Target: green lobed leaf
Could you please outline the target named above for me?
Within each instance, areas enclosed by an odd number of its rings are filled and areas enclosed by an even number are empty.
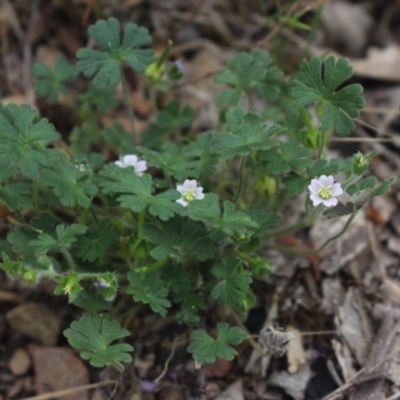
[[[128,344],[111,344],[116,340],[130,335],[129,331],[122,329],[119,323],[104,316],[92,316],[86,313],[77,321],[73,321],[69,329],[64,330],[64,336],[67,338],[70,345],[79,351],[82,358],[89,361],[92,366],[101,368],[106,366],[119,364],[120,362],[129,363],[133,360],[129,353],[133,351],[133,347]]]
[[[249,290],[249,286],[252,281],[251,274],[249,271],[245,271],[239,258],[233,255],[228,258],[222,260],[212,267],[211,270],[212,275],[218,280],[211,292],[211,298],[217,301],[222,307],[228,304],[237,309],[245,309],[244,304],[246,300],[246,294]]]
[[[181,110],[181,102],[175,99],[168,103],[165,107],[157,116],[157,124],[162,127],[165,131],[170,132],[179,132],[184,127],[188,127],[192,124],[194,116],[194,112],[192,108],[187,105]]]
[[[167,174],[181,181],[189,177],[196,177],[196,161],[192,154],[188,154],[181,149],[181,151],[176,144],[171,143],[167,143],[162,146],[163,151],[161,152],[151,150],[141,146],[137,146],[137,150],[142,153],[144,158],[149,166],[152,166],[162,170]]]
[[[201,176],[209,176],[213,174],[216,170],[217,166],[219,162],[219,157],[212,153],[213,143],[215,136],[212,132],[206,132],[196,137],[196,142],[191,143],[183,148],[183,152],[185,153],[187,157],[195,159],[193,165],[195,168],[194,177],[198,178]]]
[[[78,70],[88,77],[94,76],[93,85],[98,89],[115,86],[121,81],[121,67],[122,63],[126,63],[135,71],[139,73],[143,73],[146,67],[154,61],[153,51],[149,49],[140,49],[140,47],[147,45],[151,42],[151,38],[146,28],[140,27],[133,23],[129,23],[124,27],[122,39],[120,34],[121,26],[116,18],[110,18],[106,21],[101,19],[87,29],[89,33],[103,49],[103,51],[87,48],[80,49],[77,53],[78,62],[77,65]]]
[[[4,202],[7,206],[10,211],[14,211],[24,209],[32,209],[31,194],[31,186],[23,183],[7,183],[8,179],[13,176],[14,171],[11,169],[2,169],[0,172],[0,202]]]
[[[240,101],[244,93],[250,89],[255,88],[258,96],[270,100],[276,97],[279,92],[279,84],[283,75],[277,68],[272,65],[272,61],[267,52],[259,49],[252,49],[250,53],[241,52],[228,61],[227,68],[214,77],[214,82],[227,85],[231,88],[217,93],[217,104],[219,107],[236,106]]]
[[[149,253],[157,260],[162,260],[169,257],[179,260],[185,257],[195,256],[200,261],[204,261],[210,258],[214,255],[214,248],[211,239],[208,237],[206,228],[202,222],[186,221],[182,218],[176,217],[166,222],[161,223],[159,227],[152,225],[145,225],[143,235],[152,243],[158,245]]]
[[[235,232],[240,233],[244,232],[247,229],[253,230],[258,227],[258,224],[251,219],[249,215],[241,211],[235,210],[235,205],[229,201],[225,201],[224,200],[222,210],[220,205],[218,196],[212,193],[208,193],[203,200],[194,200],[189,203],[187,216],[192,220],[210,223],[213,227],[222,231],[229,235],[233,235]]]
[[[85,261],[92,262],[101,257],[106,253],[110,245],[117,240],[117,235],[114,230],[111,224],[104,221],[102,221],[94,227],[89,230],[85,235],[80,238],[75,254],[80,258]]]
[[[108,87],[100,89],[96,88],[92,82],[86,92],[78,96],[78,101],[80,105],[84,107],[89,106],[91,111],[92,111],[91,107],[94,106],[98,111],[103,112],[113,109],[118,106],[118,101],[116,97],[116,87]]]
[[[271,139],[274,136],[280,134],[285,131],[285,128],[277,125],[269,126],[248,120],[250,123],[243,123],[232,133],[216,132],[211,149],[213,153],[229,159],[238,156],[247,156],[251,151],[258,150],[266,150],[271,148],[276,145],[276,141]]]
[[[171,288],[174,294],[185,292],[186,293],[192,289],[194,285],[193,282],[193,278],[190,274],[189,270],[184,265],[180,264],[173,264],[169,263],[164,265],[162,269],[162,273],[161,278],[164,283]]]
[[[358,185],[359,190],[367,190],[367,189],[371,190],[375,188],[377,184],[377,180],[375,177],[371,176],[364,179],[359,182]]]
[[[257,205],[252,205],[247,211],[253,221],[257,221],[258,227],[254,232],[258,236],[263,234],[269,230],[269,228],[276,226],[280,222],[281,218],[277,213],[270,211],[266,210],[262,207]]]
[[[362,86],[358,84],[353,84],[343,87],[342,84],[352,76],[353,70],[347,59],[343,58],[336,60],[333,56],[329,56],[323,63],[320,57],[313,57],[308,61],[304,61],[300,67],[299,71],[291,83],[290,93],[294,101],[295,107],[304,107],[314,102],[320,102],[321,106],[321,125],[324,131],[328,132],[333,129],[341,136],[347,136],[354,127],[353,119],[359,115],[359,110],[366,104],[361,94],[363,90]]]
[[[71,244],[77,241],[77,236],[84,234],[88,228],[84,225],[75,224],[71,225],[60,224],[56,225],[55,234],[42,233],[38,236],[36,240],[31,240],[28,245],[34,248],[34,252],[36,256],[47,253],[51,251],[56,251],[62,248],[69,248]]]
[[[278,148],[277,148],[261,152],[260,157],[266,161],[265,164],[267,172],[273,175],[278,175],[284,173],[288,173],[294,170],[305,169],[312,164],[312,152],[309,148],[304,147],[293,141],[281,143]]]
[[[228,360],[232,360],[237,355],[237,351],[231,346],[240,344],[240,343],[249,336],[238,327],[231,327],[226,323],[218,323],[217,328],[217,339],[214,339],[203,330],[194,330],[192,335],[193,341],[187,348],[188,352],[192,353],[194,358],[200,363],[211,363],[215,362],[216,358],[222,358]]]
[[[65,83],[76,78],[77,72],[74,66],[67,61],[64,57],[57,56],[54,63],[54,70],[52,70],[42,61],[37,62],[33,65],[32,74],[35,79],[34,83],[36,94],[40,97],[48,97],[53,101],[57,101],[60,95],[65,94],[67,90]]]
[[[38,117],[37,112],[27,105],[18,106],[13,104],[9,104],[1,109],[0,114],[0,166],[15,169],[19,169],[24,177],[32,179],[38,175],[40,166],[48,166],[52,164],[59,153],[53,150],[48,149],[47,146],[53,142],[59,139],[59,135],[51,124],[44,118],[37,120]]]
[[[88,208],[91,203],[91,197],[95,196],[97,192],[97,186],[93,184],[85,171],[81,171],[76,164],[71,163],[64,157],[60,157],[59,162],[54,164],[51,169],[47,168],[42,171],[42,178],[48,185],[54,188],[54,192],[60,200],[61,204],[66,207],[74,207],[78,205],[84,208]]]
[[[383,195],[389,192],[393,183],[396,181],[396,178],[394,177],[386,179],[382,184],[381,184],[373,190],[372,191],[370,194],[369,198],[373,198],[374,197]]]
[[[134,154],[136,147],[133,140],[132,135],[125,131],[123,125],[117,122],[110,125],[105,127],[101,132],[101,134],[107,144],[113,149],[116,154]]]
[[[100,173],[102,178],[99,185],[103,188],[103,192],[107,194],[120,194],[117,200],[122,208],[126,208],[136,212],[142,212],[148,207],[150,213],[154,216],[156,216],[165,221],[177,214],[181,213],[182,207],[176,201],[180,196],[179,192],[171,189],[157,195],[153,195],[152,179],[150,175],[146,174],[140,177],[135,174],[133,167],[121,168],[110,162]]]
[[[128,274],[129,284],[126,289],[126,293],[133,295],[134,300],[149,305],[154,312],[158,313],[162,316],[165,317],[167,313],[167,309],[172,305],[167,298],[168,294],[168,290],[163,285],[156,273],[152,272],[141,273],[134,271]]]

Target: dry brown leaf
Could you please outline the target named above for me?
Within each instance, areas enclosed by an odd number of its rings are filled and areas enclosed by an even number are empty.
[[[399,67],[400,61],[400,46],[394,44],[382,49],[372,47],[368,50],[366,59],[350,59],[350,63],[354,69],[356,75],[364,77],[388,81],[400,81],[400,71]]]
[[[373,338],[373,331],[370,319],[366,312],[363,300],[358,289],[350,287],[346,294],[344,304],[338,309],[338,313],[335,319],[335,323],[339,332],[340,332],[355,355],[357,360],[360,365],[364,365],[370,350]]]
[[[384,295],[387,299],[388,300],[396,304],[400,304],[400,284],[396,281],[392,279],[388,278],[385,278],[383,282],[382,289],[382,291]]]

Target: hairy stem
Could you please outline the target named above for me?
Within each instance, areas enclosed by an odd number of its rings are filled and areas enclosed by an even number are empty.
[[[128,86],[127,82],[122,66],[120,67],[121,79],[121,80],[125,105],[127,109],[131,127],[132,134],[134,139],[134,141],[136,141],[137,131],[136,133],[135,122],[135,118],[132,104],[131,103],[128,90]]]
[[[357,210],[351,214],[345,225],[339,233],[326,240],[318,249],[310,250],[305,250],[293,247],[273,244],[267,244],[267,247],[282,251],[303,255],[310,255],[318,253],[324,249],[327,245],[338,238],[346,232],[351,223],[354,219],[356,215],[358,210]]]
[[[260,346],[258,344],[254,339],[253,337],[248,331],[246,327],[241,320],[234,310],[231,307],[231,314],[235,320],[235,321],[240,328],[248,334],[248,335],[247,339],[252,347],[258,352],[262,355],[264,355],[264,353]]]
[[[74,270],[75,268],[75,264],[72,256],[68,250],[64,247],[62,247],[61,246],[60,251],[63,255],[67,262],[68,266],[70,270]]]
[[[243,188],[243,184],[244,168],[246,157],[241,157],[239,168],[239,179],[238,188],[236,194],[234,198],[234,203],[236,204],[239,198]]]

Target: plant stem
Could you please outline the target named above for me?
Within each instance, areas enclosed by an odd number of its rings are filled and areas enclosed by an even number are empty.
[[[274,231],[271,232],[266,235],[266,237],[275,237],[288,233],[295,231],[309,225],[309,221],[307,220],[303,220],[297,223],[278,230]]]
[[[319,138],[320,142],[319,144],[319,148],[317,156],[317,160],[319,160],[321,158],[324,147],[325,137],[325,133],[323,130],[322,133]]]
[[[39,203],[38,198],[39,200],[38,191],[38,181],[36,177],[33,181],[33,189],[32,187],[33,193],[33,203],[35,214],[39,214]]]
[[[231,308],[231,313],[237,324],[240,328],[248,334],[247,340],[248,340],[252,347],[262,355],[264,356],[265,354],[261,348],[258,344],[253,338],[248,331],[246,327],[241,320],[234,310],[235,309]]]
[[[309,141],[315,150],[316,149],[318,148],[318,130],[316,130],[312,123],[311,119],[306,109],[302,107],[300,109],[300,113],[305,124],[308,130],[308,134],[307,136]]]
[[[354,219],[356,215],[358,210],[357,210],[351,214],[345,225],[339,233],[326,240],[318,249],[308,250],[304,250],[293,247],[279,245],[273,244],[267,244],[267,247],[282,251],[303,255],[310,255],[318,253],[324,249],[327,245],[338,238],[346,232],[351,223]]]
[[[70,270],[74,270],[75,268],[75,264],[73,258],[70,253],[65,247],[61,247],[60,250],[60,251],[63,255],[67,262],[68,266]]]
[[[129,97],[128,86],[124,72],[122,66],[120,68],[121,80],[125,105],[127,109],[130,121],[133,138],[136,143],[137,135],[137,134],[135,126],[135,118],[132,104]]]
[[[239,179],[238,188],[236,194],[234,198],[234,203],[236,204],[239,198],[242,191],[243,186],[243,182],[244,168],[246,157],[241,157],[239,168]]]

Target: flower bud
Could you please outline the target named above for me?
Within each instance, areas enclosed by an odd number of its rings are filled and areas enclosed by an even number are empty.
[[[369,158],[368,156],[364,156],[361,152],[359,152],[354,156],[353,161],[352,170],[355,175],[360,176],[364,175],[368,168],[369,162]]]
[[[117,282],[116,278],[113,274],[109,273],[97,278],[96,286],[99,288],[102,295],[106,301],[111,302],[115,299],[117,292]]]

